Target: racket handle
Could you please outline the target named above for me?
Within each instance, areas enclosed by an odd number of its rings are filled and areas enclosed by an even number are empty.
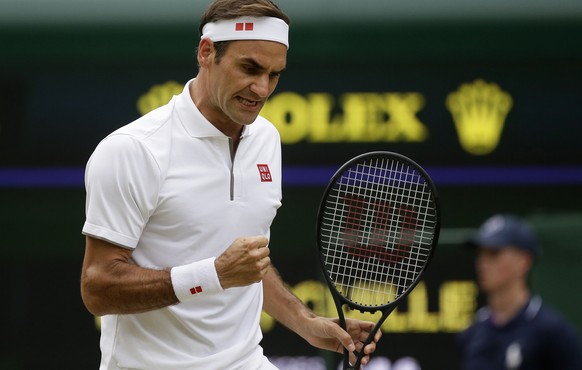
[[[349,361],[349,352],[348,350],[344,348],[343,365],[343,370],[355,370],[353,366]]]
[[[346,363],[344,365],[344,370],[355,370],[355,366],[353,365],[348,361],[346,361]],[[354,350],[353,353],[355,355],[358,357],[360,356],[360,353],[356,350]],[[359,362],[358,360],[357,362]]]
[[[362,352],[366,346],[371,343],[378,330],[379,330],[381,325],[393,309],[391,309],[384,312],[382,317],[372,330],[368,336],[362,347]],[[355,350],[353,352],[356,357],[356,363],[353,365],[349,364],[348,370],[352,370],[359,369],[361,364],[362,357],[364,356],[364,353],[360,353],[359,351]]]

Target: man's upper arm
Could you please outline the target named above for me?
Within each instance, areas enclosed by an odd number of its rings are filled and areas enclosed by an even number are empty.
[[[82,266],[81,283],[81,291],[84,301],[88,306],[88,298],[98,290],[101,285],[113,282],[117,263],[127,264],[132,253],[132,249],[123,248],[107,241],[89,236],[87,236],[84,258]]]
[[[132,249],[122,247],[102,239],[95,238],[90,236],[86,236],[86,243],[84,260],[83,265],[84,272],[88,267],[95,266],[106,266],[112,263],[119,262],[127,263],[132,253]]]

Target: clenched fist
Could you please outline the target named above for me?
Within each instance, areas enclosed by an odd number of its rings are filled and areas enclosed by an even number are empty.
[[[263,236],[253,236],[251,237],[241,237],[236,239],[215,261],[216,270],[222,287],[225,289],[233,287],[246,286],[261,281],[265,275],[271,263],[269,256],[268,239]]]

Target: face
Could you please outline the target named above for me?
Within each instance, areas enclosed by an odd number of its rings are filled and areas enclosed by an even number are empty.
[[[250,124],[255,120],[267,99],[273,92],[286,65],[287,48],[283,44],[269,41],[235,41],[230,44],[218,63],[216,63],[214,49],[210,42],[203,40],[201,44],[202,49],[204,41],[209,44],[207,61],[201,63],[201,68],[205,69],[206,74],[205,93],[206,99],[198,107],[207,119],[219,127],[224,126],[238,126]]]
[[[531,257],[524,251],[513,248],[492,249],[488,248],[477,248],[476,268],[477,278],[480,288],[486,293],[491,293],[502,290],[514,284],[518,283],[525,282],[531,261]]]

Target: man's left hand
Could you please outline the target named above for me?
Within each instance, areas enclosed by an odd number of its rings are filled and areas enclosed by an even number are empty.
[[[364,354],[361,362],[362,366],[368,363],[370,356],[376,349],[376,344],[380,339],[382,334],[380,330],[377,331],[372,341],[363,348],[364,343],[375,325],[373,322],[364,321],[352,319],[346,319],[347,330],[343,330],[339,324],[339,318],[332,319],[320,317],[315,317],[307,328],[305,337],[307,341],[315,347],[340,353],[344,353],[344,348],[350,352],[350,363],[355,363],[357,357],[353,354],[354,350],[361,352],[363,349]]]

